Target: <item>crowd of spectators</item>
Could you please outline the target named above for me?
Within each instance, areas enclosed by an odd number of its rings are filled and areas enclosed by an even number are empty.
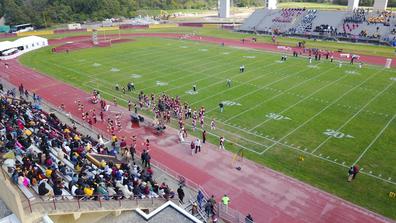
[[[317,26],[315,27],[314,32],[324,33],[328,33],[332,34],[337,33],[337,28],[333,27],[335,26],[326,25],[328,24],[323,24],[319,26]]]
[[[378,16],[369,17],[367,20],[368,24],[383,24],[385,26],[389,26],[390,24],[390,20],[392,16],[392,12],[388,11],[381,11]]]
[[[357,24],[362,23],[366,21],[367,13],[368,15],[368,10],[366,11],[365,9],[361,8],[356,8],[358,9],[354,9],[351,16],[346,17],[344,20],[344,24],[347,23],[353,23]]]
[[[16,90],[14,89],[0,95],[0,152],[10,159],[5,160],[5,165],[14,183],[21,187],[31,188],[44,199],[60,199],[64,198],[71,199],[96,199],[100,197],[104,199],[125,199],[153,197],[173,198],[175,194],[166,183],[159,184],[153,178],[153,171],[149,164],[141,167],[134,162],[117,164],[103,161],[96,164],[90,159],[89,152],[101,150],[110,150],[104,146],[103,139],[99,136],[97,141],[88,136],[78,133],[75,125],[69,126],[61,122],[55,114],[42,111],[27,100],[25,95],[20,93],[20,98],[16,98]],[[117,137],[113,137],[111,150],[117,150],[122,143],[118,142]],[[148,151],[142,153],[148,155]]]
[[[312,24],[314,20],[317,16],[317,10],[315,10],[309,9],[311,10],[307,10],[307,12],[298,26],[290,29],[289,30],[290,33],[302,33],[309,32],[313,29]]]
[[[302,14],[306,9],[304,8],[285,8],[281,10],[281,12],[280,16],[277,17],[272,20],[272,22],[287,23],[291,23],[294,18]]]
[[[345,33],[351,33],[351,32],[359,27],[359,24],[357,23],[348,23],[344,22],[343,27],[344,34]]]

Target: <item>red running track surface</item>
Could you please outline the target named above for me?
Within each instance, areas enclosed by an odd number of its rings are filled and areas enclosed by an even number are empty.
[[[209,144],[203,145],[203,151],[199,154],[192,156],[188,144],[179,144],[177,137],[177,131],[173,129],[167,129],[164,135],[158,136],[154,135],[150,129],[145,127],[131,128],[127,109],[113,106],[111,102],[110,110],[105,114],[105,118],[110,117],[114,118],[115,113],[122,112],[122,131],[117,133],[118,136],[128,136],[137,135],[139,144],[143,142],[146,138],[150,138],[151,152],[153,159],[163,164],[171,170],[176,172],[197,183],[210,194],[214,194],[218,201],[226,192],[232,200],[230,206],[244,214],[251,213],[256,222],[263,223],[300,223],[304,222],[325,223],[368,223],[395,222],[391,220],[341,199],[318,189],[265,167],[256,164],[247,160],[243,161],[242,171],[238,171],[231,167],[232,153],[225,151],[220,151],[215,145]],[[57,106],[63,103],[66,111],[77,117],[82,117],[78,110],[75,101],[79,99],[85,104],[86,110],[93,108],[99,111],[100,107],[89,102],[90,94],[21,65],[18,60],[10,60],[8,70],[0,63],[0,77],[16,85],[23,84],[27,89],[36,93],[49,102]],[[153,36],[174,38],[175,34],[148,34]],[[107,126],[100,121],[95,127],[105,132]],[[206,40],[215,41],[216,39],[209,38]]]

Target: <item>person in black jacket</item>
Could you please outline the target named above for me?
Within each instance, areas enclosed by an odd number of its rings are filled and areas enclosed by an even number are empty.
[[[57,183],[53,185],[53,189],[55,197],[56,196],[62,196],[62,187],[60,183]]]
[[[53,195],[52,191],[48,190],[46,186],[47,184],[47,179],[45,179],[41,181],[39,185],[38,190],[40,196],[49,196]]]
[[[253,223],[253,219],[251,215],[249,214],[248,214],[245,219],[245,223]]]
[[[184,204],[184,201],[183,200],[185,195],[183,190],[181,185],[177,190],[177,195],[178,193],[179,200],[181,204]]]

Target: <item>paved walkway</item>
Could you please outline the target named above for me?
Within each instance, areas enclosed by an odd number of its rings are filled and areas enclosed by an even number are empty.
[[[392,221],[365,209],[356,206],[348,202],[267,168],[255,164],[249,161],[244,161],[241,172],[231,167],[232,153],[225,151],[219,151],[217,147],[209,144],[205,145],[200,155],[192,156],[189,150],[189,144],[178,144],[176,130],[167,129],[166,133],[160,136],[155,136],[149,127],[131,128],[127,109],[111,106],[106,115],[114,117],[115,113],[122,112],[123,130],[117,135],[124,136],[138,135],[138,143],[142,143],[146,138],[150,138],[152,158],[163,164],[169,169],[187,177],[203,187],[208,193],[214,194],[218,200],[226,192],[231,198],[231,207],[236,209],[242,213],[251,213],[256,222],[285,222],[289,223],[306,222],[325,223],[348,222],[370,223],[379,222],[392,222]],[[86,105],[86,109],[94,108],[98,111],[100,106],[89,103],[89,95],[81,90],[22,66],[16,59],[8,62],[11,68],[7,69],[0,65],[0,77],[16,85],[23,83],[26,88],[35,92],[51,103],[57,106],[64,102],[67,111],[77,117],[81,117],[74,100],[78,98]],[[104,123],[99,123],[94,126],[100,130],[105,131],[106,127]]]

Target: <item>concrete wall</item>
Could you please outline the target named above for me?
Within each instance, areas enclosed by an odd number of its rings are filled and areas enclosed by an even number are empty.
[[[28,218],[25,214],[23,208],[23,206],[21,200],[21,196],[15,187],[10,181],[8,177],[4,178],[4,177],[3,173],[0,173],[1,177],[0,178],[0,197],[6,204],[9,209],[17,216],[20,221],[24,223],[28,223],[33,222],[33,218]]]

